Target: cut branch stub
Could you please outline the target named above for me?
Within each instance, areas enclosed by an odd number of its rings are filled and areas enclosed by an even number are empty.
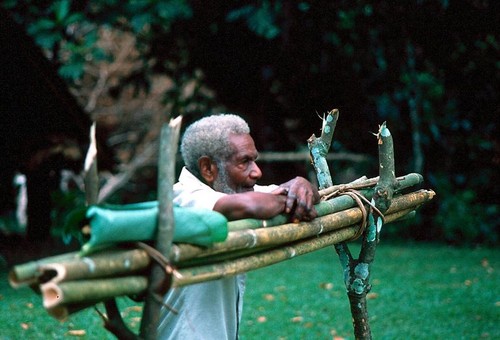
[[[380,126],[377,136],[379,152],[379,180],[375,188],[374,200],[376,203],[376,207],[383,213],[389,208],[394,192],[398,185],[395,175],[394,154],[394,149],[392,136],[385,122]]]
[[[312,159],[312,163],[315,169],[320,189],[329,187],[333,185],[331,174],[326,160],[326,156],[330,148],[333,137],[333,135],[339,115],[338,109],[334,109],[328,113],[326,117],[323,118],[322,133],[320,138],[318,138],[313,134],[307,141]]]

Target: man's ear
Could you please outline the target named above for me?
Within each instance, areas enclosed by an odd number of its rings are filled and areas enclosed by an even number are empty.
[[[210,157],[206,156],[201,156],[198,161],[198,164],[202,178],[205,180],[206,184],[212,187],[213,184],[218,174],[218,170],[216,164],[212,161]]]

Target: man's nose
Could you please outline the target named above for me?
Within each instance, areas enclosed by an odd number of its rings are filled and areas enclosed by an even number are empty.
[[[261,178],[262,174],[261,170],[255,162],[253,162],[251,171],[250,172],[250,177],[253,179],[257,180]]]

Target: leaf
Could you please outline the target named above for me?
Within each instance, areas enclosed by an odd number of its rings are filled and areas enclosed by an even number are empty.
[[[34,22],[29,26],[28,31],[31,34],[35,34],[42,31],[48,31],[52,30],[56,26],[55,22],[49,19],[45,19],[43,18]]]
[[[68,16],[70,9],[70,1],[68,0],[62,0],[57,2],[53,5],[55,17],[57,22],[62,23],[63,23],[64,19]]]
[[[71,13],[65,20],[65,25],[69,25],[83,21],[85,18],[85,16],[81,13]]]
[[[84,72],[84,64],[82,63],[73,63],[71,64],[67,64],[60,67],[59,72],[59,73],[63,78],[68,79],[75,80],[80,79]]]
[[[151,14],[149,13],[142,13],[132,17],[131,24],[134,31],[134,32],[138,33],[142,31],[145,26],[152,23],[153,22],[153,18]]]

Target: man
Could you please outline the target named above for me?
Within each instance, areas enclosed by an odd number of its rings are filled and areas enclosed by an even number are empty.
[[[255,162],[258,156],[248,125],[240,116],[228,114],[205,117],[186,128],[181,144],[181,151],[185,165],[179,177],[179,182],[174,185],[174,204],[179,206],[211,209],[220,212],[229,220],[248,218],[268,219],[281,213],[288,213],[292,221],[303,220],[309,221],[317,216],[314,206],[319,200],[318,190],[304,178],[297,177],[281,185],[261,186],[256,184],[263,174]],[[172,289],[167,294],[159,326],[158,333],[160,339],[180,339],[237,340],[241,315],[245,275],[238,276]]]

